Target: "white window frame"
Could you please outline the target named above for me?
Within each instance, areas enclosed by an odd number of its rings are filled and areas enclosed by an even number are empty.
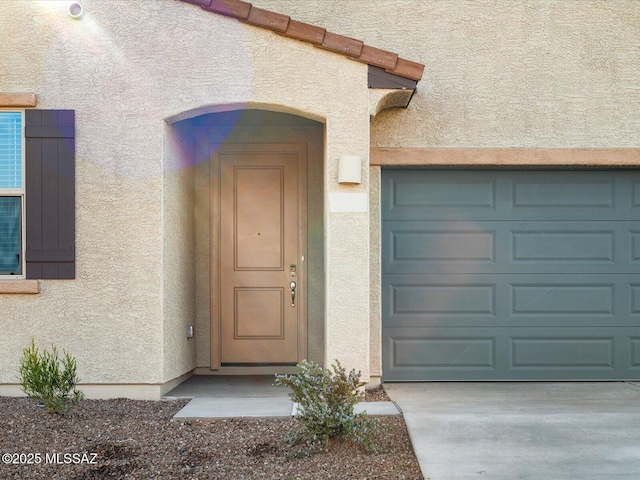
[[[0,280],[13,279],[26,279],[26,262],[25,258],[26,254],[26,210],[25,195],[26,191],[25,184],[26,180],[25,175],[26,164],[25,159],[26,142],[25,137],[25,113],[24,109],[0,109],[0,114],[5,113],[21,113],[21,137],[22,141],[21,156],[21,188],[17,189],[13,188],[0,188],[0,197],[20,197],[20,206],[21,218],[20,223],[21,227],[20,238],[20,275],[5,274],[0,272]]]

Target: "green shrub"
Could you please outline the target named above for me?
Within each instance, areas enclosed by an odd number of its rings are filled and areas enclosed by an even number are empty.
[[[320,448],[324,451],[328,450],[330,439],[337,437],[349,438],[362,445],[368,450],[373,450],[371,438],[378,423],[364,413],[354,414],[354,405],[365,396],[359,389],[365,384],[360,381],[361,373],[351,370],[348,375],[337,359],[330,368],[324,369],[313,362],[305,361],[297,366],[297,375],[276,375],[275,386],[287,386],[292,390],[290,397],[299,404],[296,417],[303,425],[303,431],[296,437],[291,439],[293,444],[305,441],[310,446]]]
[[[50,413],[63,413],[69,410],[69,399],[72,403],[76,403],[85,396],[76,388],[78,381],[76,360],[64,350],[62,359],[59,358],[57,348],[52,345],[52,352],[44,351],[40,353],[32,338],[30,347],[23,349],[23,356],[19,370],[20,374],[20,380],[23,392],[30,398],[43,402]]]

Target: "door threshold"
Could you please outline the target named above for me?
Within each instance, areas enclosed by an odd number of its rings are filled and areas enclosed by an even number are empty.
[[[216,370],[212,370],[207,367],[199,367],[194,370],[194,375],[264,375],[287,374],[292,374],[296,373],[296,369],[295,365],[277,366],[269,365],[271,366],[222,366]]]

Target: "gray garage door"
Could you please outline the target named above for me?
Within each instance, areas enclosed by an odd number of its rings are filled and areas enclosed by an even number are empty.
[[[523,380],[640,379],[640,172],[623,171],[474,171],[384,170],[383,177],[382,217],[383,375],[384,380]]]

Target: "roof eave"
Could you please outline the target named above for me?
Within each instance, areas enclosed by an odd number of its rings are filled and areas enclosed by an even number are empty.
[[[416,82],[421,81],[425,65],[401,58],[395,53],[366,45],[363,41],[336,34],[320,27],[299,22],[279,13],[253,7],[250,3],[239,0],[182,0],[181,1],[197,5],[210,12],[234,18],[242,22],[273,31],[285,36],[309,43],[315,46],[346,56],[351,59],[365,63],[369,65],[370,88],[381,88],[371,86],[371,69],[381,70],[390,75],[398,78],[398,87],[382,87],[386,88],[408,88],[402,85],[403,79]],[[377,72],[374,76],[381,76]]]

